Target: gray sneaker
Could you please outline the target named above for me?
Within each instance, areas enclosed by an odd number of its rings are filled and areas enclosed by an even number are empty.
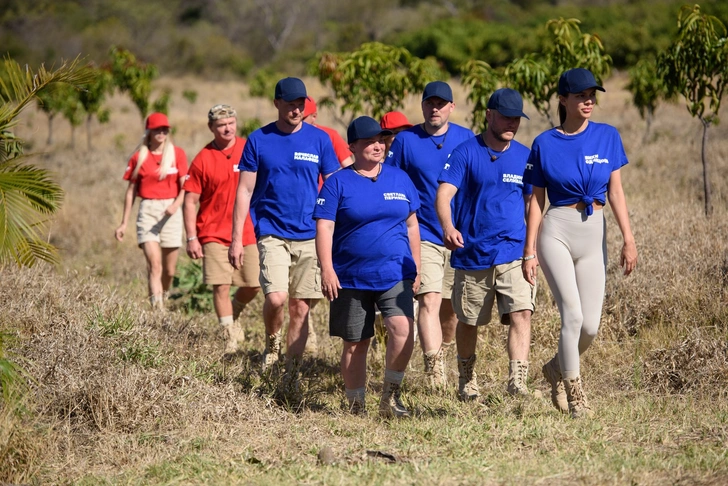
[[[410,414],[401,401],[401,385],[385,381],[383,390],[379,406],[379,413],[381,417],[388,418],[405,418],[410,417]]]

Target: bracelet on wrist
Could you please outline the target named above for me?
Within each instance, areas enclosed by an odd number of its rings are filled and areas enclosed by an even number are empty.
[[[521,259],[524,261],[528,261],[536,258],[536,254],[532,254],[532,255],[525,256]]]
[[[198,238],[197,236],[187,237],[187,242],[190,242],[194,240],[197,240]]]

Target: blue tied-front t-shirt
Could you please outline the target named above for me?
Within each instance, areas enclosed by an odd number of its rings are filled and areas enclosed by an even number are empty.
[[[312,218],[317,196],[319,175],[328,175],[338,170],[340,166],[329,137],[326,133],[304,122],[298,131],[288,134],[280,131],[273,122],[255,131],[249,137],[238,166],[241,171],[257,172],[256,184],[251,199],[250,214],[255,230],[256,238],[270,235],[293,240],[314,239],[316,231],[315,222]]]
[[[573,135],[566,135],[553,128],[539,135],[534,141],[524,177],[524,181],[538,187],[546,187],[550,204],[554,206],[564,206],[582,202],[586,205],[585,212],[587,216],[593,215],[593,201],[606,204],[606,194],[611,173],[629,163],[621,139],[616,128],[606,124],[590,122],[583,132]]]
[[[506,150],[493,161],[481,135],[463,143],[456,148],[437,180],[456,186],[458,190],[454,198],[453,224],[462,234],[464,247],[451,252],[451,267],[464,270],[480,270],[517,260],[522,257],[525,238],[525,207],[524,196],[532,193],[532,186],[523,183],[523,176],[529,154],[528,148],[514,140]]]
[[[417,269],[411,251],[406,223],[407,218],[421,206],[415,187],[404,172],[393,167],[382,165],[381,172],[375,182],[358,174],[350,168],[339,171],[326,180],[319,194],[313,218],[335,221],[332,251],[333,265],[342,288],[381,291],[388,290],[402,280],[414,280],[417,275]]]
[[[421,206],[417,214],[420,227],[421,239],[441,246],[444,244],[442,231],[435,208],[435,202],[438,185],[437,178],[453,150],[461,143],[475,136],[473,132],[466,128],[450,122],[446,134],[438,136],[430,136],[419,124],[397,134],[385,162],[406,172],[417,189],[420,198]],[[442,144],[442,148],[437,148],[438,144]]]

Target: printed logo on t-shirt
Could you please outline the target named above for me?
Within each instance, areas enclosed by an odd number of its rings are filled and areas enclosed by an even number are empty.
[[[529,163],[527,163],[525,169],[528,170],[532,170],[533,168],[533,164]]]
[[[191,176],[189,175],[191,174],[187,174],[184,178],[185,181],[189,180]]]
[[[407,198],[405,194],[396,192],[386,192],[388,193],[383,193],[384,199],[387,200],[400,200],[408,202],[410,202]]]
[[[325,203],[325,198],[317,198],[316,203],[318,205],[324,205]]]
[[[177,168],[178,167],[170,167],[168,170],[167,174],[168,176],[172,174],[176,174],[179,172]]]
[[[448,164],[447,162],[444,166],[443,170],[448,170],[450,166],[449,162]]]
[[[240,172],[239,164],[238,163],[234,163],[236,164],[233,164],[233,172],[235,173]]]
[[[585,163],[589,165],[594,164],[608,164],[609,160],[606,158],[600,159],[598,154],[594,154],[596,155],[585,156]]]
[[[310,162],[318,164],[319,162],[319,156],[316,154],[307,153],[301,152],[295,152],[294,155],[294,160],[301,160]]]
[[[508,183],[515,183],[519,185],[522,185],[522,178],[524,178],[520,175],[512,174],[505,174],[504,172],[503,177],[503,182]]]

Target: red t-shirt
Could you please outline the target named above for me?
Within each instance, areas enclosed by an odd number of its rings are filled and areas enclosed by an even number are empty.
[[[162,154],[156,155],[150,152],[142,165],[136,178],[138,196],[144,199],[171,199],[176,198],[180,191],[179,182],[179,178],[186,176],[188,171],[187,159],[184,150],[179,147],[175,146],[175,162],[170,168],[165,178],[160,181],[158,170],[162,158]],[[130,159],[123,177],[124,180],[130,181],[138,160],[138,151]]]
[[[239,171],[238,166],[246,140],[237,136],[235,145],[230,153],[217,150],[212,142],[206,146],[196,155],[191,164],[189,173],[183,187],[185,191],[200,195],[200,205],[196,220],[197,235],[201,243],[217,242],[228,247],[231,243],[232,233],[233,213],[239,178]],[[253,224],[248,212],[244,225],[242,242],[244,246],[256,243]]]
[[[344,140],[339,133],[335,129],[328,127],[320,125],[315,126],[327,133],[332,142],[333,147],[337,157],[340,163],[352,156],[352,152],[349,150],[348,146]]]

